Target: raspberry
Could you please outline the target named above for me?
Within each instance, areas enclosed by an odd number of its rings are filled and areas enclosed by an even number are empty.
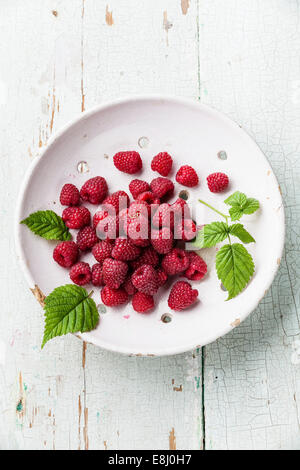
[[[98,263],[103,263],[103,261],[111,256],[112,248],[113,248],[111,243],[110,243],[106,240],[102,240],[95,245],[92,250],[92,253]]]
[[[91,227],[87,226],[83,228],[78,232],[76,242],[78,246],[81,251],[85,251],[93,247],[98,241],[98,240],[95,229]]]
[[[168,275],[167,274],[162,268],[158,268],[157,271],[157,272],[159,283],[160,288],[162,286],[166,283],[168,279]]]
[[[159,177],[151,181],[150,187],[151,187],[152,192],[159,198],[168,197],[172,196],[172,195],[174,191],[174,185],[172,181],[167,178]]]
[[[171,309],[176,311],[180,311],[187,308],[196,302],[198,295],[198,290],[192,288],[192,287],[188,282],[182,281],[177,281],[173,286],[169,295],[168,304]]]
[[[152,246],[146,248],[145,249],[139,258],[131,263],[132,268],[135,270],[142,266],[144,264],[150,265],[154,267],[158,265],[159,261],[159,257],[157,253]]]
[[[105,286],[101,291],[101,298],[103,303],[107,306],[117,306],[126,303],[128,299],[128,295],[126,291],[122,288],[118,289],[113,289],[107,286]]]
[[[102,176],[97,176],[92,178],[85,182],[80,191],[80,195],[83,200],[89,202],[93,204],[98,204],[102,202],[105,198],[107,194],[108,189],[106,180]]]
[[[178,248],[174,248],[172,251],[165,255],[161,265],[162,267],[169,276],[177,274],[184,272],[188,267],[189,265],[189,259],[187,253],[183,250]]]
[[[199,180],[198,176],[196,172],[191,166],[185,165],[178,170],[178,171],[176,175],[176,181],[181,184],[188,187],[193,187],[198,185]]]
[[[137,196],[136,201],[139,202],[145,202],[150,205],[155,204],[160,204],[160,199],[151,191],[147,191],[142,193],[141,193]]]
[[[139,313],[147,313],[154,308],[154,300],[152,296],[144,293],[142,292],[138,292],[133,295],[132,301],[132,305],[134,310]]]
[[[80,286],[86,285],[86,284],[90,283],[92,279],[92,275],[89,264],[84,262],[79,262],[72,266],[72,267],[69,274],[71,281]]]
[[[78,256],[79,252],[78,247],[75,242],[71,241],[66,241],[58,244],[54,249],[53,254],[53,258],[57,263],[63,267],[69,268],[70,267],[75,264],[78,258]]]
[[[102,265],[98,263],[92,266],[92,284],[95,286],[101,286],[104,284],[103,282]]]
[[[140,156],[138,152],[134,151],[129,151],[125,152],[120,152],[116,154],[113,158],[114,164],[117,169],[121,171],[129,174],[133,174],[136,173],[141,170],[142,166],[142,161]]]
[[[166,203],[164,203],[159,206],[152,219],[152,225],[157,228],[164,227],[168,227],[172,229],[174,228],[174,211],[170,211],[170,205]]]
[[[137,290],[146,294],[153,295],[156,293],[159,287],[158,275],[153,267],[149,265],[143,265],[136,270],[133,274],[131,279],[133,284],[137,289]]]
[[[175,217],[175,218],[180,219],[189,219],[191,218],[191,214],[190,209],[186,201],[181,198],[178,198],[171,206],[172,210],[174,211]]]
[[[94,216],[93,221],[93,225],[99,220],[96,227],[96,233],[98,237],[102,240],[114,240],[119,234],[119,215],[115,216],[107,215],[107,212],[104,217],[102,212],[106,211],[98,211]],[[100,217],[104,218],[99,221]],[[97,214],[97,219],[96,217]]]
[[[90,213],[88,209],[82,206],[80,207],[69,207],[63,210],[62,217],[68,228],[73,229],[79,229],[87,225],[89,225],[90,221]]]
[[[204,277],[207,272],[207,266],[204,260],[196,253],[192,251],[193,252],[187,252],[187,253],[189,260],[189,266],[187,270],[185,271],[184,275],[187,279],[192,280],[200,280]]]
[[[136,199],[140,193],[146,192],[150,190],[150,187],[148,183],[144,181],[137,179],[135,179],[131,181],[129,185],[129,189],[134,199]]]
[[[227,175],[223,173],[212,173],[214,174],[210,174],[207,178],[207,182],[209,190],[214,193],[218,193],[223,191],[228,188],[229,183],[229,179]]]
[[[170,229],[166,227],[164,227],[160,230],[152,230],[151,237],[151,242],[153,247],[158,253],[162,254],[166,254],[171,251],[171,250],[173,246],[173,235]]]
[[[130,199],[126,192],[122,191],[118,191],[109,196],[103,201],[103,205],[106,206],[113,206],[115,213],[113,212],[112,208],[110,208],[109,213],[111,216],[116,215],[114,214],[119,214],[119,211],[124,209],[127,208],[130,202]]]
[[[122,261],[114,260],[110,258],[106,258],[103,263],[103,280],[105,284],[109,287],[113,289],[118,289],[125,280],[127,274],[128,268],[127,264]]]
[[[134,295],[137,291],[137,290],[132,283],[131,276],[128,276],[123,285],[123,287],[129,296],[130,295]]]
[[[139,257],[140,253],[140,248],[139,248],[132,243],[129,239],[125,238],[117,238],[115,241],[115,245],[112,251],[111,255],[114,259],[122,261],[130,261],[135,259]]]
[[[172,168],[173,161],[170,155],[166,152],[161,152],[153,158],[151,165],[151,170],[156,171],[161,175],[165,177],[169,174]]]
[[[188,220],[183,220],[182,219],[181,224],[182,225],[178,224],[175,226],[174,234],[174,238],[180,240],[186,241],[190,241],[195,238],[195,237],[197,233],[197,227],[195,223],[190,219],[186,219]]]
[[[147,218],[141,216],[136,219],[130,219],[130,222],[127,227],[127,234],[133,244],[140,247],[144,247],[149,245],[150,241],[149,237],[150,229],[149,222]]]
[[[128,210],[128,217],[131,219],[135,219],[141,216],[148,218],[148,214],[149,216],[151,211],[150,206],[146,203],[148,202],[141,201],[137,201],[132,203],[131,203]]]
[[[93,227],[96,229],[99,222],[104,219],[108,216],[108,211],[106,210],[100,210],[96,212],[93,217]]]
[[[60,195],[60,202],[62,205],[69,206],[76,206],[79,204],[80,200],[80,195],[79,191],[75,185],[71,184],[65,184],[62,189]]]

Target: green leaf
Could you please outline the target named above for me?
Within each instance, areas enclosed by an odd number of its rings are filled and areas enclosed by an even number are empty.
[[[226,204],[232,206],[229,210],[229,213],[232,221],[239,220],[243,214],[251,214],[255,212],[259,207],[259,203],[256,199],[252,198],[247,198],[246,194],[236,191],[224,201]]]
[[[238,237],[243,243],[248,243],[255,242],[255,240],[250,234],[244,227],[242,224],[234,224],[229,227],[229,233],[234,236]]]
[[[225,240],[228,235],[228,225],[223,222],[213,222],[213,223],[205,225],[202,230],[199,231],[196,238],[194,242],[190,243],[195,246],[194,247],[199,249],[202,248],[212,247],[216,245],[216,244]]]
[[[99,320],[99,314],[94,300],[90,298],[86,290],[79,286],[71,284],[54,288],[53,292],[46,297],[44,310],[45,312],[45,326],[42,347],[50,340],[55,337],[64,335],[68,333],[83,332],[90,331],[95,328]]]
[[[39,236],[48,240],[57,240],[66,241],[72,238],[68,228],[65,224],[61,217],[58,216],[54,211],[50,210],[44,211],[38,211],[29,215],[29,216],[20,222],[20,223],[24,224],[34,233]]]
[[[217,253],[216,258],[216,268],[218,277],[228,292],[228,296],[227,301],[238,295],[247,285],[254,272],[254,263],[252,257],[243,245],[237,243],[230,245],[228,244],[223,246]]]

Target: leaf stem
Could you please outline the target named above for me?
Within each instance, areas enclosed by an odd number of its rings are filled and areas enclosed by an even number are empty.
[[[224,218],[225,218],[225,219],[228,224],[228,216],[224,214],[209,204],[204,201],[199,199],[198,201],[204,205],[211,209],[220,215]]]
[[[88,294],[87,298],[89,298],[93,295],[94,291],[93,290]]]

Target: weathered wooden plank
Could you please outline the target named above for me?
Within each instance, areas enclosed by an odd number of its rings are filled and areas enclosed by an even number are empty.
[[[297,1],[286,2],[279,0],[264,2],[256,0],[229,0],[225,2],[215,0],[200,2],[200,46],[201,100],[223,111],[242,125],[256,140],[270,160],[281,185],[285,202],[287,223],[287,238],[286,249],[279,273],[271,289],[254,314],[243,324],[224,338],[206,348],[205,369],[205,393],[206,447],[210,449],[300,449],[299,412],[298,404],[300,390],[299,348],[299,290],[300,284],[298,256],[299,250],[299,182],[300,170],[298,154],[299,146],[300,106],[299,89],[299,6]]]

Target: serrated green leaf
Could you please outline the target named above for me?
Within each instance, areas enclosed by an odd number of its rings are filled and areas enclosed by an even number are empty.
[[[224,203],[228,205],[241,207],[242,208],[246,202],[247,201],[247,197],[245,194],[238,191],[237,191],[234,193],[225,200]]]
[[[252,198],[247,198],[246,194],[236,191],[224,201],[226,204],[232,206],[229,211],[230,216],[232,221],[239,220],[243,214],[251,214],[255,212],[259,207],[259,203],[256,199]]]
[[[241,218],[243,214],[243,210],[238,207],[233,207],[229,209],[229,213],[232,221],[236,221],[240,219]]]
[[[244,227],[242,224],[234,224],[229,227],[229,233],[237,237],[244,243],[248,243],[255,242],[255,240],[250,234]]]
[[[251,214],[255,212],[259,209],[260,205],[259,206],[259,201],[253,198],[248,198],[246,203],[243,208],[243,210],[244,214]]]
[[[59,240],[64,241],[71,240],[71,235],[68,228],[65,224],[61,217],[58,216],[54,211],[50,210],[44,211],[38,211],[29,215],[29,216],[20,222],[21,224],[25,224],[32,232],[39,236],[48,240]]]
[[[68,333],[83,332],[90,331],[95,328],[99,320],[99,314],[94,300],[90,298],[86,290],[79,286],[71,284],[54,288],[53,292],[46,297],[44,310],[45,312],[45,326],[42,347],[50,340],[55,337],[64,335]]]
[[[199,249],[202,248],[206,248],[215,246],[218,243],[226,239],[228,235],[228,225],[223,222],[215,222],[205,225],[198,233],[196,239],[191,243],[194,247]]]
[[[254,263],[252,257],[243,245],[235,243],[237,244],[225,245],[217,252],[216,259],[216,268],[218,277],[228,292],[228,296],[227,301],[238,295],[247,285],[254,272]]]

